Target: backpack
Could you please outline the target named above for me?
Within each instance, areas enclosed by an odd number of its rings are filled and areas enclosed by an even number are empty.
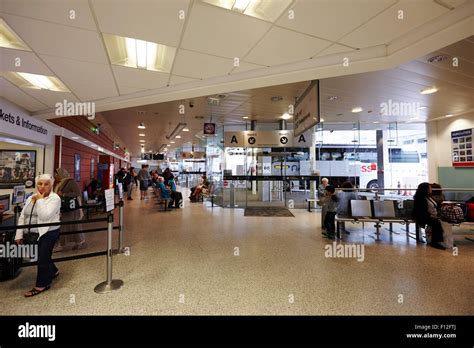
[[[453,223],[460,223],[464,221],[464,213],[461,207],[451,204],[446,204],[442,206],[441,211],[441,219],[448,222]]]

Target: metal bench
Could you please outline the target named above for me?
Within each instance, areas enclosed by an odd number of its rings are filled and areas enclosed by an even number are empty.
[[[308,212],[311,212],[311,203],[316,203],[320,200],[316,199],[313,199],[309,198],[307,199],[306,200],[307,204],[308,202]]]

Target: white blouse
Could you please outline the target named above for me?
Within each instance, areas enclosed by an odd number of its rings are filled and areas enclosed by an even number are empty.
[[[35,209],[37,214],[37,224],[60,222],[60,217],[61,199],[56,193],[52,192],[46,197],[36,201]],[[18,225],[22,225],[29,224],[29,221],[25,217],[25,211],[31,211],[33,204],[32,199],[33,195],[27,199],[21,214],[18,221]],[[56,226],[52,226],[38,227],[37,231],[39,234],[39,239],[43,235],[49,231],[57,229],[61,226],[58,225]],[[20,228],[16,230],[15,240],[23,239],[24,229]]]

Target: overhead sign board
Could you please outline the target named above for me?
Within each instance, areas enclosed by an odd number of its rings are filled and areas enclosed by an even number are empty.
[[[38,143],[45,144],[54,144],[54,140],[56,128],[52,125],[30,116],[24,111],[8,101],[0,97],[0,132],[8,136],[13,136]]]
[[[268,147],[311,147],[311,131],[309,131],[296,137],[293,136],[293,130],[276,130],[274,131],[247,131],[225,132],[224,137],[224,141],[225,147],[249,147],[253,148]]]
[[[312,81],[310,85],[300,97],[297,101],[294,108],[293,122],[294,126],[294,133],[296,137],[315,125],[320,122],[320,112],[319,89],[319,80],[314,80],[316,81]]]

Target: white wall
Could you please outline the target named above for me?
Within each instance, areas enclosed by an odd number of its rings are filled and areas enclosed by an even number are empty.
[[[428,159],[429,181],[432,182],[439,182],[438,177],[438,167],[448,167],[452,166],[451,149],[451,132],[465,129],[474,128],[474,112],[463,116],[448,118],[441,120],[427,123],[427,151]]]

